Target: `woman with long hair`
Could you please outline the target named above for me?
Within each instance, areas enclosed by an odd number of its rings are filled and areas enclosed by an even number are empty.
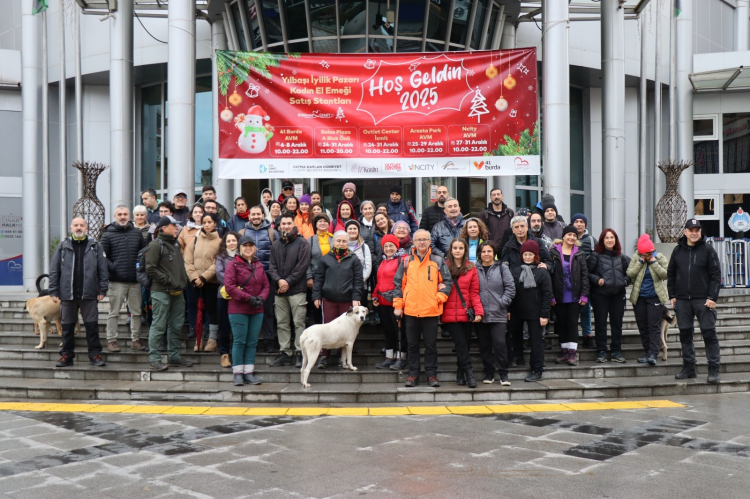
[[[296,217],[299,207],[299,200],[294,196],[286,197],[282,203],[282,212],[289,213]]]
[[[555,239],[550,250],[550,255],[552,259],[552,268],[551,273],[554,294],[553,303],[556,318],[555,325],[555,331],[558,335],[561,349],[556,360],[558,364],[578,365],[577,351],[578,343],[578,324],[581,307],[588,303],[590,288],[587,266],[586,254],[580,249],[577,230],[573,225],[567,225],[562,232],[562,239]]]
[[[196,203],[192,207],[185,226],[180,233],[177,239],[184,254],[186,246],[193,243],[194,238],[201,228],[202,224],[202,218],[204,214],[204,209],[202,204]]]
[[[318,215],[326,212],[323,206],[320,202],[313,202],[310,206],[310,215],[313,220],[317,215]],[[313,224],[313,229],[314,227],[314,222]]]
[[[355,220],[349,220],[345,225],[345,230],[348,236],[348,247],[351,252],[358,257],[363,268],[363,282],[366,283],[370,276],[372,271],[372,259],[369,248],[360,234],[360,224]],[[364,289],[366,293],[366,285]]]
[[[351,203],[346,200],[342,200],[339,204],[336,211],[336,218],[333,224],[332,230],[337,231],[345,231],[345,225],[348,221],[352,220],[356,220],[354,214],[354,210]]]
[[[269,202],[268,206],[269,218],[268,218],[270,222],[272,227],[276,227],[279,223],[279,219],[282,212],[282,204],[278,201],[274,200]]]
[[[251,236],[242,236],[239,241],[240,252],[227,266],[225,274],[225,288],[231,299],[228,304],[229,318],[234,339],[232,354],[233,384],[238,387],[245,384],[260,385],[262,381],[253,375],[258,340],[264,316],[263,304],[270,291],[269,283],[263,265],[256,257],[257,249]]]
[[[454,237],[449,246],[449,252],[446,256],[446,262],[452,278],[453,285],[449,296],[443,307],[443,313],[440,319],[444,328],[449,332],[454,343],[457,360],[457,371],[456,380],[457,384],[462,386],[467,385],[471,388],[477,387],[469,354],[469,347],[472,331],[472,323],[480,323],[485,313],[480,297],[479,281],[477,271],[473,263],[468,260],[468,243],[463,239]]]
[[[235,214],[231,216],[231,217],[227,223],[227,231],[239,231],[245,227],[245,225],[249,220],[249,210],[247,202],[244,197],[237,197],[234,202],[235,210]]]
[[[389,369],[399,370],[406,367],[406,356],[407,342],[404,329],[399,327],[399,320],[394,316],[393,299],[394,281],[395,275],[406,254],[403,250],[398,248],[398,239],[393,234],[386,234],[381,240],[383,258],[378,267],[377,281],[372,293],[374,306],[378,312],[385,336],[385,360],[374,367],[378,369]],[[401,338],[399,346],[399,334]]]
[[[465,221],[459,237],[467,241],[469,247],[468,256],[470,262],[476,262],[478,258],[477,250],[480,243],[489,239],[489,235],[487,227],[482,221],[477,218],[472,217]]]
[[[621,353],[622,335],[622,327],[626,301],[625,292],[629,281],[627,270],[630,263],[630,258],[622,253],[619,238],[613,229],[605,228],[587,262],[591,291],[591,301],[593,311],[596,317],[595,330],[596,347],[598,354],[596,361],[602,363],[607,361],[607,319],[608,315],[611,332],[610,349],[612,362],[622,363],[627,362]]]
[[[268,188],[264,188],[261,192],[261,202],[259,203],[264,213],[265,218],[270,221],[269,204],[274,198],[272,191]]]
[[[229,300],[224,298],[221,289],[225,284],[225,272],[228,265],[238,254],[240,234],[234,230],[225,234],[220,244],[216,259],[216,275],[219,282],[219,291],[217,294],[217,313],[219,317],[218,346],[221,359],[221,366],[226,368],[233,367],[229,357],[231,350],[231,327],[228,310]]]
[[[374,267],[373,272],[377,273],[377,268],[383,256],[382,239],[385,235],[391,234],[392,225],[393,225],[392,221],[388,218],[387,214],[376,213],[373,219],[374,223],[373,239],[375,244],[375,250]]]
[[[315,232],[312,216],[310,212],[311,200],[309,194],[305,194],[299,198],[299,206],[297,214],[295,218],[295,224],[297,227],[300,234],[306,239],[312,236]]]
[[[353,212],[351,218],[357,219],[360,215],[360,210],[361,204],[360,200],[356,194],[356,185],[352,182],[346,182],[342,188],[342,196],[341,201],[346,201],[350,203],[352,207]]]

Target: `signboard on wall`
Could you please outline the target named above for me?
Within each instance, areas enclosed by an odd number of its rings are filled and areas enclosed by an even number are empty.
[[[536,53],[534,48],[499,51],[375,54],[266,53],[216,51],[219,82],[219,178],[361,178],[384,177],[536,175],[540,174],[537,100]]]
[[[0,198],[0,286],[23,286],[23,242],[22,217],[13,215],[11,206],[17,203],[17,198]]]

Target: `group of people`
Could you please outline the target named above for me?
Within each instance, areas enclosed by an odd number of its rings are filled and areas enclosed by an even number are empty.
[[[458,200],[440,185],[435,203],[418,219],[411,204],[403,200],[401,186],[394,185],[385,204],[359,199],[353,182],[343,185],[341,200],[329,212],[317,191],[295,198],[291,182],[284,182],[278,199],[268,188],[261,193],[261,204],[251,207],[243,197],[235,198],[233,215],[217,201],[214,187],[204,186],[201,198],[189,207],[185,191],[176,191],[172,201],[159,202],[153,189],[142,192],[142,205],[134,207],[132,220],[127,206],[117,206],[112,223],[105,227],[99,241],[88,238],[85,220],[73,219],[70,237],[58,246],[51,261],[49,294],[62,304],[63,342],[57,367],[72,366],[75,355],[73,333],[79,310],[85,326],[90,364],[105,366],[98,330],[97,302],[108,296],[107,351],[118,352],[117,331],[121,305],[128,303],[132,350],[148,350],[152,371],[193,365],[181,356],[182,332],[186,317],[195,352],[218,352],[221,366],[232,369],[234,385],[260,384],[254,365],[260,338],[267,352],[279,352],[271,366],[302,366],[299,338],[310,323],[329,323],[353,306],[370,306],[372,320],[384,331],[384,360],[375,366],[379,369],[408,370],[407,388],[419,385],[421,368],[420,345],[424,344],[424,368],[429,386],[439,387],[437,338],[440,330],[454,341],[458,385],[478,386],[469,352],[474,336],[478,342],[485,382],[509,385],[508,368],[525,365],[525,350],[529,350],[529,382],[543,379],[547,329],[552,321],[561,346],[555,362],[574,366],[578,364],[579,320],[584,334],[583,346],[597,348],[597,362],[626,362],[622,352],[622,327],[628,286],[645,354],[637,362],[656,366],[662,314],[668,302],[676,311],[682,345],[683,368],[677,379],[696,377],[692,318],[698,317],[709,363],[708,383],[719,382],[720,357],[715,325],[720,276],[717,253],[705,242],[698,220],[687,220],[683,236],[668,262],[645,233],[631,259],[624,254],[617,232],[607,227],[597,240],[587,233],[588,217],[576,213],[566,225],[549,195],[532,210],[507,207],[500,189],[492,189],[488,207],[475,216],[463,216]],[[325,370],[337,352],[322,350],[317,367]],[[139,339],[143,315],[150,325],[147,346]],[[591,336],[591,308],[597,321]]]

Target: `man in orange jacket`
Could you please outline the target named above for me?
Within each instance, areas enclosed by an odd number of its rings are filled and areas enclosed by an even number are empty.
[[[395,288],[393,292],[394,315],[398,317],[405,316],[409,373],[405,386],[413,387],[419,384],[420,362],[420,338],[425,342],[425,370],[431,387],[440,387],[437,375],[438,356],[437,351],[437,336],[438,322],[452,287],[452,280],[449,270],[442,257],[432,254],[430,249],[431,235],[427,230],[417,230],[414,235],[412,254],[399,266],[394,279]]]

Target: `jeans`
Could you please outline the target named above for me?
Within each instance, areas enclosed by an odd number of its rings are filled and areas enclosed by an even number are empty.
[[[611,331],[611,336],[610,349],[612,353],[621,352],[622,336],[622,326],[626,303],[625,294],[625,288],[619,292],[613,295],[609,296],[598,294],[592,294],[591,301],[596,319],[595,327],[596,343],[596,348],[598,352],[606,352],[607,348],[607,318],[609,315],[609,323]]]
[[[229,320],[231,325],[234,341],[232,348],[232,363],[233,373],[253,373],[257,346],[263,320],[265,314],[229,314]]]
[[[511,318],[508,325],[514,344],[514,350],[518,351],[517,344],[522,336],[523,330],[527,330],[529,334],[529,339],[531,351],[530,356],[530,364],[531,370],[538,373],[542,373],[544,368],[544,341],[543,339],[544,329],[540,324],[539,318],[529,319],[522,319],[517,314],[511,314]],[[523,360],[523,353],[516,357],[516,359],[520,365]],[[521,349],[523,345],[521,341]]]
[[[291,327],[291,323],[293,319],[295,330],[295,337],[294,346],[296,350],[300,351],[299,339],[305,329],[306,301],[306,295],[305,292],[287,296],[281,296],[277,295],[275,298],[275,313],[278,324],[278,336],[281,352],[285,353],[290,356],[292,355],[291,338],[292,334]]]
[[[184,293],[176,296],[164,291],[152,291],[151,296],[153,308],[153,320],[149,335],[149,356],[152,363],[162,361],[160,349],[163,336],[167,334],[168,361],[175,361],[181,358],[180,350],[181,344],[181,329],[184,323],[185,305]]]
[[[459,371],[471,370],[473,366],[470,359],[469,351],[469,347],[473,324],[468,322],[457,322],[453,323],[443,323],[441,327],[450,333],[454,343],[457,360],[457,367]]]
[[[657,297],[639,297],[634,307],[634,313],[644,351],[646,356],[656,358],[659,351],[661,339],[661,323],[663,310],[663,306]]]
[[[217,313],[219,322],[218,337],[218,343],[219,353],[222,355],[231,353],[232,347],[232,329],[228,312],[228,307],[229,301],[222,298],[217,298]]]
[[[101,354],[102,348],[99,336],[98,315],[98,301],[94,299],[61,300],[61,320],[63,340],[60,355],[67,355],[71,358],[75,358],[75,328],[78,321],[78,311],[80,310],[84,323],[88,350],[88,356],[91,361],[96,356]]]
[[[717,313],[715,309],[709,309],[705,304],[706,298],[689,300],[677,299],[675,307],[682,348],[682,354],[683,364],[687,366],[693,366],[697,363],[693,340],[694,330],[694,317],[698,318],[700,328],[704,341],[707,359],[710,367],[718,368],[720,364],[720,349],[715,327]]]
[[[108,294],[109,298],[109,309],[106,332],[107,341],[115,341],[118,335],[118,330],[119,316],[123,301],[126,301],[130,311],[131,317],[131,340],[138,340],[141,327],[141,285],[138,283],[114,282],[110,282]]]
[[[425,369],[427,377],[437,376],[438,359],[437,346],[437,332],[439,317],[427,317],[421,318],[405,315],[405,328],[406,328],[409,376],[418,378],[420,374],[420,340],[424,341],[425,349]]]
[[[481,322],[476,324],[476,330],[480,348],[480,354],[482,358],[484,368],[485,376],[488,377],[494,376],[496,363],[499,367],[498,372],[501,374],[507,374],[508,370],[508,362],[506,341],[507,323],[487,323]]]
[[[587,304],[581,307],[580,314],[580,319],[582,334],[582,336],[587,337],[592,336],[592,305],[589,301]]]

